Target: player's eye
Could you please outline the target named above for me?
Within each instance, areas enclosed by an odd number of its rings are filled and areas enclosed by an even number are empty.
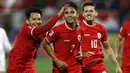
[[[90,10],[90,12],[95,12],[92,10]]]
[[[69,12],[67,11],[65,11],[64,14],[69,14]]]
[[[87,11],[89,10],[85,10],[85,13],[89,12]]]
[[[72,11],[69,13],[73,14],[76,12]]]

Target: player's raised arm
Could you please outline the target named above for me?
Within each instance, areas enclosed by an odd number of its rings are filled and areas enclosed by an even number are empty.
[[[62,14],[64,10],[67,6],[66,4],[65,6],[63,6],[59,12],[50,20],[46,22],[46,23],[41,26],[39,26],[35,28],[34,27],[33,34],[34,35],[44,33],[51,29],[60,18],[60,17]]]
[[[108,43],[109,42],[104,42],[106,43],[102,43],[105,51],[110,59],[112,60],[116,67],[116,73],[122,73],[122,71],[120,67],[118,61],[117,63],[116,57],[115,57],[112,49]]]

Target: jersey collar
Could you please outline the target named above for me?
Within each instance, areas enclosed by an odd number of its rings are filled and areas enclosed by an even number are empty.
[[[85,21],[84,19],[83,22],[83,23],[90,27],[94,27],[96,24],[97,23],[93,23],[93,25],[88,25]]]

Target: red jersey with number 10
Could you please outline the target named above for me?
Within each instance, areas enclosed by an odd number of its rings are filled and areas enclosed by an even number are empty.
[[[104,58],[104,55],[102,51],[101,41],[103,43],[105,43],[106,42],[108,38],[107,33],[105,29],[102,25],[99,24],[94,22],[94,24],[92,25],[88,25],[84,20],[81,22],[79,23],[83,25],[80,26],[84,28],[84,36],[82,38],[82,52],[89,52],[87,51],[93,52],[96,54],[90,57],[86,58],[83,59],[83,64],[85,64],[85,65],[94,61],[101,60],[105,59]]]

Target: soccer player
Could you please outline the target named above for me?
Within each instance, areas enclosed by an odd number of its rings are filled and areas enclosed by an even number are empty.
[[[88,2],[84,3],[84,4],[82,8],[83,12],[84,20],[79,23],[83,25],[81,26],[84,27],[84,36],[82,38],[82,47],[83,57],[84,57],[82,61],[84,66],[83,71],[83,73],[108,73],[108,72],[103,62],[104,57],[104,53],[103,55],[101,44],[103,45],[104,49],[109,57],[111,58],[114,63],[116,67],[116,73],[122,73],[122,72],[118,63],[115,57],[112,49],[108,43],[107,40],[108,42],[108,38],[107,33],[104,27],[98,23],[94,22],[94,20],[98,13],[97,12],[95,8],[96,8],[95,4],[91,2]]]
[[[0,27],[0,34],[1,32],[0,41],[0,73],[4,73],[5,71],[5,61],[6,63],[5,56],[5,52],[10,50],[11,49],[11,45],[9,41],[6,33],[4,29]]]
[[[43,38],[44,38],[46,31],[47,31],[53,27],[55,23],[60,17],[60,16],[63,12],[65,8],[66,7],[62,7],[62,8],[56,16],[45,24],[41,26],[40,26],[42,23],[41,16],[42,18],[42,13],[40,9],[35,8],[31,8],[27,9],[25,13],[26,15],[26,24],[24,24],[19,33],[16,40],[15,39],[15,43],[13,49],[11,50],[8,62],[8,66],[7,73],[36,73],[34,66],[34,63],[36,56],[37,51],[41,43]]]
[[[74,2],[69,2],[71,3],[68,3],[68,7],[64,10],[64,14],[63,14],[65,21],[65,23],[63,23],[55,27],[50,31],[46,37],[46,38],[43,42],[43,46],[47,53],[49,54],[53,61],[53,73],[82,73],[81,67],[80,66],[77,61],[76,54],[78,53],[74,53],[78,51],[76,50],[79,50],[80,42],[82,34],[82,30],[83,31],[79,26],[78,22],[77,21],[78,14],[77,13],[77,8],[76,4],[72,3]],[[50,43],[53,43],[54,48],[54,52],[52,47],[52,45],[51,47]]]
[[[122,72],[125,73],[129,73],[130,71],[130,67],[129,69],[130,63],[130,59],[129,61],[130,57],[130,53],[129,55],[130,51],[129,49],[130,45],[130,27],[129,29],[130,25],[130,21],[128,21],[124,23],[121,28],[116,42],[116,56],[118,61],[122,60]],[[122,55],[121,53],[121,47],[123,39],[124,39],[124,47]]]

